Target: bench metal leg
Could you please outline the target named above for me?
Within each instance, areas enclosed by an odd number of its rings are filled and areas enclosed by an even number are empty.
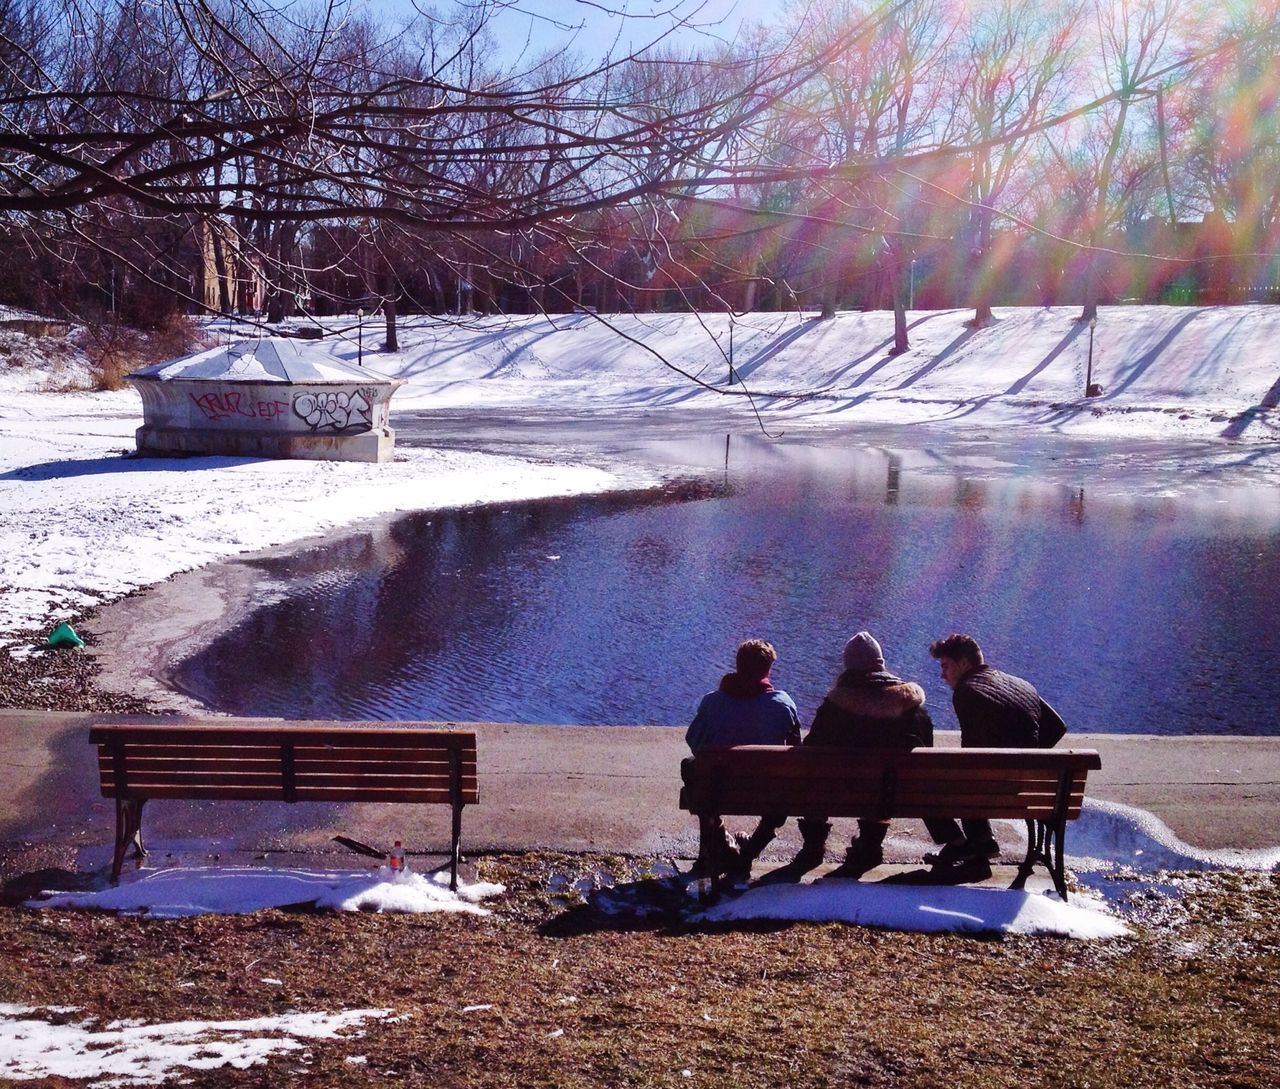
[[[1065,903],[1069,899],[1065,881],[1065,854],[1064,850],[1065,820],[1055,821],[1028,820],[1027,824],[1027,853],[1019,869],[1019,876],[1013,887],[1022,888],[1037,863],[1042,863],[1049,872],[1055,888]]]
[[[455,804],[452,808],[450,865],[450,890],[456,892],[458,883],[458,868],[460,860],[460,842],[462,813],[463,805]]]
[[[111,877],[112,883],[117,883],[122,869],[124,858],[131,844],[134,846],[134,856],[138,859],[144,858],[146,853],[141,834],[141,820],[145,799],[118,799],[116,805],[116,830]]]
[[[1065,821],[1058,821],[1052,828],[1048,828],[1046,833],[1051,841],[1051,851],[1052,859],[1048,864],[1056,888],[1064,903],[1068,901],[1068,894],[1065,882],[1065,853],[1064,849]]]

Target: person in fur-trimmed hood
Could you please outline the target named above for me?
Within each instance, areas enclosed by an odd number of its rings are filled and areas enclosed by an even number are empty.
[[[933,746],[933,725],[925,704],[925,693],[919,684],[904,680],[887,671],[879,645],[868,632],[859,632],[846,643],[843,658],[845,668],[817,710],[805,744],[820,746],[905,749]]]
[[[844,668],[817,711],[804,744],[827,747],[902,749],[933,746],[933,725],[925,704],[925,693],[919,684],[904,680],[887,670],[880,645],[870,633],[861,630],[847,641],[842,654]],[[858,838],[852,842],[840,871],[857,875],[883,862],[883,844],[890,822],[860,818]],[[830,823],[824,818],[809,817],[799,820],[804,845],[789,867],[802,874],[822,862]],[[926,826],[935,843],[947,843],[961,831],[953,820],[926,820]]]

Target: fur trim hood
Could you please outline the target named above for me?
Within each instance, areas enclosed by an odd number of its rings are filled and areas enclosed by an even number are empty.
[[[852,678],[843,674],[827,695],[827,699],[840,710],[855,716],[878,719],[896,719],[923,707],[926,697],[923,688],[916,683],[904,681],[889,674],[858,675]]]

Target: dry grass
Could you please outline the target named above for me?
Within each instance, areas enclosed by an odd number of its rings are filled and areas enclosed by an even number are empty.
[[[117,323],[90,324],[85,327],[82,346],[88,358],[93,381],[92,388],[98,390],[115,390],[123,388],[125,375],[141,367],[183,356],[204,343],[204,333],[191,318],[181,315],[167,316],[155,329],[143,330]]]
[[[540,855],[481,859],[481,876],[509,883],[493,917],[300,914],[272,911],[245,916],[168,921],[0,909],[0,991],[13,1003],[75,1005],[94,1013],[159,1021],[387,1006],[408,1017],[396,1023],[369,1022],[365,1038],[323,1042],[251,1070],[191,1074],[188,1085],[206,1086],[406,1084],[416,1086],[822,1086],[999,1087],[1029,1084],[1082,1087],[1276,1086],[1280,1081],[1276,1047],[1280,994],[1280,885],[1276,875],[1217,875],[1189,880],[1176,909],[1152,913],[1130,940],[1102,943],[1029,938],[992,939],[879,931],[836,924],[700,928],[684,919],[672,883],[647,879],[636,862]],[[580,898],[564,878],[601,870],[624,872],[647,915],[607,914]],[[365,1066],[344,1062],[352,1054],[370,1056]]]

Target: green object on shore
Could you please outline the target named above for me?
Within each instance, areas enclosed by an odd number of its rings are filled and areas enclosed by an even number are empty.
[[[52,647],[84,647],[84,641],[67,622],[60,622],[47,637],[48,644]]]

